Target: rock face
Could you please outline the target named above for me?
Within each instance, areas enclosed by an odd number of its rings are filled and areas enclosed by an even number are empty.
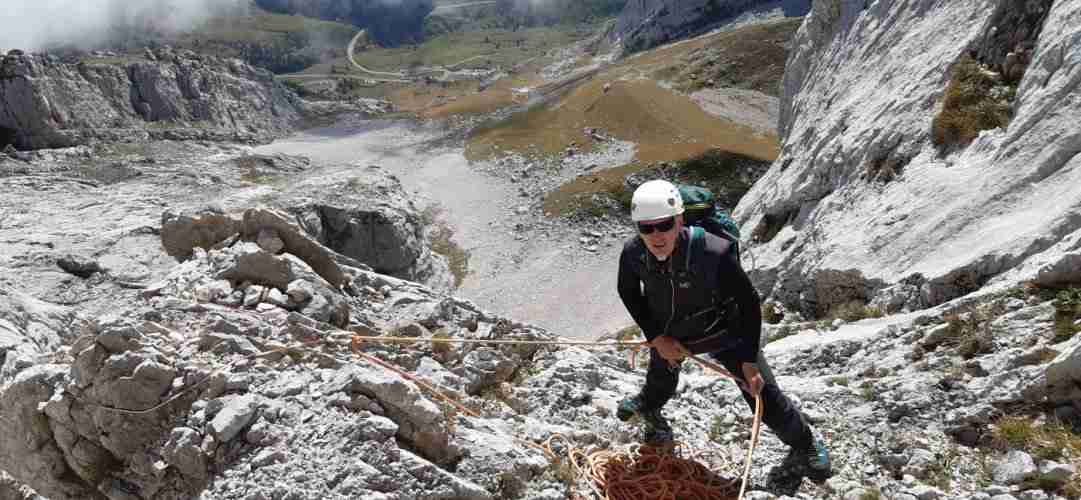
[[[384,175],[375,170],[318,193],[318,202],[309,201],[291,209],[301,227],[321,243],[339,253],[370,266],[378,272],[413,281],[422,282],[436,289],[446,290],[452,287],[453,281],[446,258],[431,251],[426,226],[419,209],[407,194],[398,178],[392,175]]]
[[[1081,137],[1069,116],[1081,110],[1077,98],[1081,60],[1081,38],[1076,37],[1080,1],[1022,2],[992,0],[953,2],[922,0],[914,2],[829,0],[816,2],[797,35],[786,67],[779,128],[783,145],[779,159],[738,205],[734,215],[747,230],[756,260],[751,275],[762,291],[809,314],[823,314],[838,304],[851,300],[882,302],[894,310],[912,310],[941,303],[975,290],[994,279],[1031,279],[1042,269],[1067,276],[1077,264],[1055,265],[1075,250],[1081,238],[1081,192],[1074,188],[1081,179]],[[1019,84],[1008,127],[983,132],[968,147],[945,154],[932,144],[930,131],[953,64],[973,46],[987,53],[988,63],[994,66],[1000,31],[1010,29],[1009,41],[1023,33],[1035,37],[1032,61]],[[885,181],[874,174],[886,164],[897,174]]]
[[[37,362],[35,358],[50,354],[79,334],[79,324],[73,310],[38,300],[13,290],[0,288],[0,377],[9,376]]]
[[[629,0],[622,11],[610,36],[620,41],[627,52],[634,52],[648,49],[667,42],[694,35],[745,13],[765,12],[779,9],[784,16],[804,16],[810,8],[811,0]]]
[[[53,56],[35,55],[6,55],[0,64],[0,148],[10,143],[21,149],[63,147],[103,140],[139,138],[262,141],[287,133],[298,116],[298,99],[267,72],[249,66],[237,60],[225,60],[180,50],[161,49],[154,53],[155,60],[133,60],[125,64],[65,63]]]

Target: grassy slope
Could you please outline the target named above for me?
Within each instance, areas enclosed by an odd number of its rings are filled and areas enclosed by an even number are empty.
[[[776,96],[783,70],[787,41],[799,25],[800,20],[783,20],[719,33],[665,46],[639,54],[603,71],[571,91],[554,103],[512,116],[502,123],[476,131],[467,144],[467,157],[476,160],[493,158],[507,151],[542,156],[560,155],[571,142],[588,151],[593,142],[582,132],[585,127],[596,127],[619,139],[633,141],[640,145],[633,164],[582,177],[549,194],[545,204],[547,212],[562,213],[575,206],[574,200],[593,193],[608,192],[620,187],[625,176],[657,162],[697,158],[710,151],[726,151],[765,161],[772,161],[778,154],[778,139],[708,114],[681,92],[703,88],[712,77],[716,86],[756,89]],[[671,80],[671,88],[657,82]],[[603,91],[604,84],[611,84],[608,92]]]

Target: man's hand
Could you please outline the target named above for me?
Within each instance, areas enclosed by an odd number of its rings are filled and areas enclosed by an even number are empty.
[[[655,338],[649,345],[654,348],[657,349],[660,355],[671,364],[676,364],[680,362],[687,356],[688,352],[679,342],[671,337],[666,335]]]
[[[758,396],[760,393],[764,385],[764,380],[755,363],[745,363],[742,366],[743,375],[746,382],[746,386],[749,390],[752,396]]]

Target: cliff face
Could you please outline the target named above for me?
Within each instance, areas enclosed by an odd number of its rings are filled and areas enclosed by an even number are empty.
[[[65,63],[52,56],[12,54],[4,57],[0,69],[0,147],[11,144],[20,149],[30,149],[71,146],[101,139],[146,138],[181,139],[187,138],[256,141],[269,139],[287,132],[298,117],[298,102],[293,94],[275,82],[271,74],[234,60],[229,61],[188,52],[163,49],[126,64]]]
[[[1054,271],[1056,262],[1075,262],[1081,249],[1081,155],[1081,129],[1076,125],[1081,79],[1081,1],[893,1],[831,0],[816,2],[794,41],[795,48],[787,63],[781,107],[782,155],[739,204],[735,214],[753,236],[754,276],[761,289],[779,301],[819,315],[849,300],[874,301],[888,310],[923,308],[963,295],[996,279],[1045,277],[1060,271],[1077,274],[1077,264]],[[971,144],[945,149],[932,144],[932,121],[940,109],[951,70],[964,57],[973,56],[987,64],[985,71],[1000,70],[1006,51],[1022,50],[1031,46],[1031,62],[1016,86],[1008,126],[981,132]]]
[[[646,0],[629,0],[618,18],[611,37],[620,41],[627,52],[645,50],[679,38],[690,36],[746,13],[764,13],[779,10],[784,16],[801,16],[806,14],[810,7],[810,0]]]

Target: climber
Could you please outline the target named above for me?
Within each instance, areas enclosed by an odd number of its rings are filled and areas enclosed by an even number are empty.
[[[763,421],[791,450],[785,463],[802,465],[808,477],[823,480],[831,474],[828,453],[821,439],[815,436],[802,414],[779,388],[760,349],[761,314],[759,296],[732,252],[727,252],[728,241],[694,226],[684,226],[682,199],[676,186],[662,179],[643,183],[632,195],[631,215],[639,234],[626,243],[619,259],[618,292],[625,306],[644,334],[651,349],[645,384],[640,393],[619,403],[616,416],[625,422],[636,416],[644,422],[644,440],[648,442],[667,442],[673,439],[671,427],[660,411],[676,391],[681,363],[686,355],[707,353],[742,382],[743,396],[754,412],[756,394],[763,398]]]

